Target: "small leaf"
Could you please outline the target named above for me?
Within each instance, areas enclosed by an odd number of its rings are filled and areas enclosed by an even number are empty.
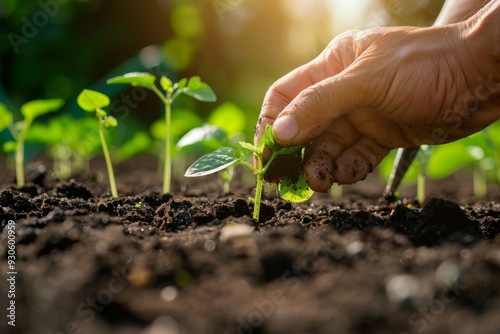
[[[3,143],[2,147],[4,152],[7,153],[12,153],[16,151],[17,147],[17,146],[16,142],[12,141],[8,141],[4,143]]]
[[[172,89],[172,85],[173,85],[171,80],[167,77],[166,76],[162,76],[160,80],[160,83],[164,91],[170,92],[174,89]]]
[[[100,109],[97,109],[96,112],[97,117],[100,119],[102,119],[107,116],[107,114],[104,110]]]
[[[195,76],[190,78],[187,85],[187,90],[183,92],[187,95],[192,97],[200,101],[207,102],[215,102],[217,99],[215,94],[209,85],[201,81],[200,77]]]
[[[215,139],[220,143],[226,140],[227,136],[223,130],[218,127],[213,125],[206,124],[202,126],[191,130],[187,133],[179,140],[177,144],[177,148],[180,149],[197,144],[210,141]]]
[[[215,151],[203,156],[193,163],[188,169],[185,174],[186,177],[197,177],[211,174],[219,171],[240,161],[241,159],[236,156],[236,151],[232,148],[227,147],[223,147]]]
[[[50,99],[48,100],[36,100],[28,102],[21,106],[21,114],[26,118],[24,119],[32,120],[47,113],[56,111],[64,105],[64,100],[60,99]]]
[[[266,129],[260,141],[259,146],[263,143],[274,152],[280,151],[280,147],[276,142],[273,135],[272,130],[272,126],[268,124],[267,126],[266,124]]]
[[[241,141],[239,143],[242,147],[251,151],[255,153],[257,150],[257,148],[253,145],[249,143]]]
[[[293,146],[295,147],[280,148],[276,153],[280,155],[285,155],[294,153],[298,150],[302,148],[302,146]]]
[[[304,173],[300,173],[299,178],[297,182],[293,182],[288,176],[284,178],[279,185],[279,189],[281,197],[286,200],[290,202],[297,203],[305,202],[314,194],[313,190],[309,188],[308,184],[306,182]]]
[[[109,105],[110,101],[109,97],[102,93],[93,90],[85,89],[80,93],[77,99],[77,103],[82,109],[88,112],[93,112],[98,109],[103,108]]]
[[[174,84],[173,88],[176,89],[182,90],[183,89],[187,86],[188,79],[186,78],[181,79],[179,82],[178,82]]]
[[[9,111],[5,105],[0,103],[0,132],[1,132],[9,126],[13,121],[13,114]]]
[[[152,90],[155,88],[155,84],[156,78],[155,76],[149,73],[145,72],[132,72],[119,76],[107,80],[107,84],[129,84],[133,86],[137,86]]]
[[[107,128],[112,127],[116,127],[118,124],[116,118],[115,118],[112,116],[107,116],[103,118],[102,122],[103,126]]]

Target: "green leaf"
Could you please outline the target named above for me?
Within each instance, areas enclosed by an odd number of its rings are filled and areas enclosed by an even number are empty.
[[[20,110],[25,119],[32,120],[47,113],[56,111],[64,105],[64,100],[60,99],[51,99],[47,100],[36,100],[28,102],[21,106]]]
[[[105,116],[102,120],[102,122],[103,126],[107,128],[112,127],[116,127],[118,124],[116,118],[115,118],[112,116]]]
[[[109,97],[102,93],[93,90],[85,89],[78,95],[77,101],[78,105],[84,110],[88,112],[93,112],[98,109],[103,108],[109,105],[110,101]]]
[[[195,76],[190,78],[187,85],[187,90],[182,91],[187,95],[192,97],[200,101],[207,102],[215,102],[217,99],[215,94],[209,85],[201,81],[200,77]]]
[[[213,125],[206,124],[202,126],[195,128],[191,130],[187,133],[179,140],[177,144],[177,148],[180,149],[191,146],[197,144],[201,144],[215,140],[219,143],[221,143],[225,141],[227,137],[226,133],[222,129],[218,127]]]
[[[229,137],[237,133],[241,133],[245,130],[247,121],[245,112],[235,104],[230,102],[225,102],[216,108],[210,115],[207,121],[207,123],[215,125],[219,127],[225,131]]]
[[[431,178],[436,179],[440,179],[448,176],[462,168],[468,165],[474,164],[476,161],[475,157],[471,155],[465,146],[459,142],[453,142],[451,143],[437,146],[429,159],[427,167],[427,175]]]
[[[145,72],[132,72],[119,76],[107,80],[107,84],[129,84],[133,86],[137,86],[152,90],[155,88],[156,77],[152,74]]]
[[[254,145],[251,144],[246,142],[240,141],[239,143],[242,147],[251,151],[255,153],[256,153],[257,149]]]
[[[287,176],[283,179],[279,185],[279,189],[281,197],[289,202],[298,203],[304,202],[311,198],[314,193],[314,191],[310,188],[306,182],[304,173],[300,173],[299,177],[297,182],[293,182],[291,178]]]
[[[187,85],[188,79],[186,78],[181,79],[179,82],[178,82],[174,84],[173,89],[177,89],[181,90],[185,88]]]
[[[162,76],[160,80],[160,83],[164,91],[171,92],[173,90],[172,87],[173,84],[171,80],[165,76]]]
[[[241,159],[237,156],[236,151],[232,148],[228,147],[224,147],[205,155],[200,158],[191,165],[188,169],[185,174],[186,177],[197,177],[211,174],[217,172],[226,168],[227,167],[239,162]]]
[[[17,147],[17,146],[16,142],[12,141],[6,141],[8,142],[4,142],[2,146],[4,152],[7,153],[12,153],[16,151]]]
[[[273,135],[272,130],[272,126],[268,124],[267,126],[266,124],[266,129],[261,139],[259,144],[264,144],[274,152],[276,152],[280,150],[279,146],[276,142]]]
[[[1,132],[9,126],[13,121],[13,115],[7,108],[4,104],[0,103],[0,132]]]

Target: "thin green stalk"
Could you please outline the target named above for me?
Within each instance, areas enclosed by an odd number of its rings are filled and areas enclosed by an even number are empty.
[[[17,141],[15,159],[16,173],[17,185],[20,187],[24,186],[25,182],[24,173],[24,141],[20,140]]]
[[[171,173],[172,175],[171,166],[172,168],[171,146],[172,139],[170,130],[171,128],[171,98],[170,100],[171,95],[169,92],[167,98],[165,102],[165,124],[166,128],[165,147],[165,158],[164,175],[163,194],[170,193],[171,189]]]
[[[105,138],[103,128],[102,121],[103,120],[99,119],[99,130],[100,138],[106,163],[107,167],[108,175],[111,191],[113,197],[118,198],[118,193],[115,180],[114,173],[110,156],[109,152]]]
[[[21,132],[17,132],[14,127],[10,130],[12,134],[16,141],[16,151],[15,158],[16,174],[17,184],[20,188],[25,185],[24,167],[24,145],[25,139],[27,135],[27,131],[31,125],[31,121],[29,119],[25,119],[25,120],[22,124]]]
[[[258,162],[258,172],[256,173],[257,179],[254,208],[253,215],[253,219],[258,222],[259,221],[260,213],[260,207],[262,198],[263,180],[263,176],[264,174],[262,164],[262,160],[259,156],[257,160]]]
[[[425,174],[421,172],[421,173],[418,174],[417,183],[417,200],[420,205],[423,205],[425,201],[426,193],[425,186],[426,188],[426,178]]]
[[[478,198],[483,198],[486,196],[487,192],[487,181],[485,173],[479,166],[474,166],[473,173],[473,187],[474,195]]]

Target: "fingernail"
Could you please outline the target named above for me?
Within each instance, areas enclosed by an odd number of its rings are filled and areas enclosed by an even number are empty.
[[[299,128],[297,123],[293,116],[286,115],[282,117],[279,117],[276,121],[273,126],[273,133],[276,139],[280,141],[288,141],[294,138],[298,133]]]

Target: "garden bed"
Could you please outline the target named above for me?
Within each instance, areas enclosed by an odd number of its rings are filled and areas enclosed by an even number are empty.
[[[401,203],[386,203],[380,196],[384,185],[374,177],[347,189],[342,199],[334,200],[318,194],[306,204],[293,205],[277,198],[270,191],[262,208],[260,224],[255,224],[251,218],[250,187],[234,186],[232,194],[222,194],[217,180],[212,177],[181,181],[173,186],[173,195],[160,195],[161,180],[156,174],[156,160],[139,157],[117,167],[119,200],[108,195],[107,178],[100,173],[83,175],[70,182],[55,182],[39,163],[27,168],[27,185],[19,189],[12,184],[13,172],[1,175],[0,206],[2,276],[9,272],[6,262],[9,219],[15,222],[16,240],[15,287],[16,327],[9,326],[5,318],[0,324],[0,332],[7,333],[282,333],[497,333],[500,326],[500,210],[498,187],[493,188],[487,200],[477,201],[470,197],[466,186],[461,187],[453,180],[429,187],[430,197],[422,209],[409,198]],[[104,163],[97,161],[92,170],[105,171]],[[2,310],[6,309],[6,293],[2,293]]]

